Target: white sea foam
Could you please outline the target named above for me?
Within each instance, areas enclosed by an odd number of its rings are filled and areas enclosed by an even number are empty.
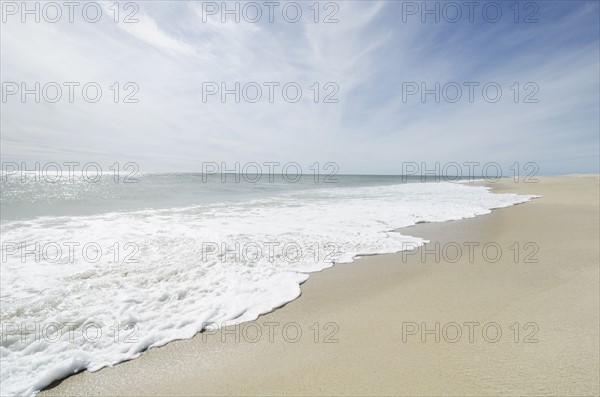
[[[9,253],[3,243],[2,278],[2,342],[0,347],[2,390],[5,395],[34,394],[53,381],[84,369],[92,371],[138,356],[149,347],[160,346],[177,339],[191,338],[207,324],[251,320],[298,297],[301,283],[308,278],[307,273],[331,266],[331,262],[351,262],[357,255],[398,252],[406,242],[423,243],[423,239],[403,235],[392,230],[422,222],[435,222],[461,219],[489,213],[493,209],[528,201],[534,197],[491,193],[487,188],[448,183],[414,183],[387,186],[322,189],[292,193],[235,204],[210,204],[192,207],[73,217],[47,217],[3,223],[1,230],[3,242],[26,242],[30,249],[35,243],[58,242],[97,243],[103,250],[101,259],[95,263],[84,260],[78,248],[71,264],[64,254],[59,263],[37,262],[29,255],[23,264],[20,255]],[[263,256],[249,260],[239,253],[222,255],[221,242],[233,248],[236,242],[243,247],[261,247]],[[51,326],[45,338],[35,338],[35,323],[43,327],[51,323],[70,324],[67,332],[54,336]],[[123,245],[129,242],[139,246],[138,263],[121,263],[127,252]],[[288,242],[302,248],[302,256],[286,257],[282,248]],[[219,246],[219,253],[206,254],[211,241]],[[120,258],[115,262],[114,243],[120,243]],[[28,326],[28,335],[22,335],[22,322]],[[269,255],[264,252],[269,243],[274,248]],[[121,328],[116,336],[114,323]]]

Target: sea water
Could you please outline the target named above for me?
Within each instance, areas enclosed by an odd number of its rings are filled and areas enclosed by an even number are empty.
[[[220,325],[252,320],[300,296],[300,285],[315,271],[353,261],[357,256],[396,252],[425,243],[423,239],[396,230],[421,222],[437,222],[467,218],[530,200],[533,196],[493,193],[486,187],[440,181],[423,183],[420,179],[395,176],[337,176],[326,181],[306,175],[293,183],[283,178],[263,179],[255,183],[232,176],[192,174],[147,174],[138,176],[133,184],[107,176],[93,183],[78,177],[54,182],[35,178],[24,181],[16,175],[2,177],[1,223],[2,251],[0,295],[1,302],[2,338],[0,349],[2,388],[3,395],[33,395],[53,381],[85,369],[92,371],[139,356],[148,348],[191,337],[211,324]]]

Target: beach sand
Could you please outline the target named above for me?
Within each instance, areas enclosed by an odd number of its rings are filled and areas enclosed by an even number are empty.
[[[569,176],[565,177],[539,177],[539,183],[516,183],[511,179],[489,184],[495,192],[544,195],[532,202],[493,211],[490,215],[459,221],[416,225],[401,232],[431,240],[424,248],[432,252],[423,258],[423,249],[412,252],[366,257],[313,274],[302,286],[302,297],[253,322],[181,341],[147,351],[140,358],[92,373],[84,372],[61,381],[40,395],[493,395],[600,395],[599,320],[600,283],[599,262],[599,176]],[[463,251],[454,264],[458,245]],[[470,256],[468,245],[478,244]],[[496,248],[503,250],[496,262]],[[441,253],[438,262],[433,252]]]

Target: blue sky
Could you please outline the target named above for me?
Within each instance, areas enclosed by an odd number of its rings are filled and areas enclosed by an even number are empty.
[[[15,94],[2,103],[1,140],[2,161],[50,162],[95,161],[104,164],[138,162],[141,171],[201,171],[201,162],[298,162],[302,164],[337,162],[340,173],[401,174],[403,162],[482,162],[497,162],[507,169],[511,163],[537,162],[541,175],[599,171],[600,101],[600,9],[598,1],[542,1],[517,3],[519,12],[516,23],[514,1],[492,3],[487,21],[482,10],[489,2],[479,2],[469,22],[468,9],[461,5],[462,16],[454,23],[428,15],[424,23],[420,17],[424,2],[346,1],[320,3],[319,23],[313,22],[312,2],[300,2],[303,13],[298,23],[287,22],[281,15],[282,2],[269,23],[263,1],[256,2],[264,13],[258,23],[221,21],[221,13],[206,16],[207,2],[137,2],[136,23],[113,23],[110,2],[101,2],[104,14],[98,23],[88,23],[75,13],[75,22],[21,22],[19,15],[8,15],[2,25],[1,82],[41,82],[96,82],[104,89],[101,101],[87,104],[76,91],[73,104],[63,98],[57,103],[22,101]],[[267,100],[266,88],[258,103],[224,101],[217,94],[203,101],[203,83],[233,83],[296,82],[302,89],[302,97],[297,103],[287,103],[276,88],[273,104]],[[433,88],[438,81],[442,87],[451,81],[463,87],[462,97],[453,104],[443,99],[436,103],[433,96],[401,95],[409,83]],[[133,81],[139,88],[138,103],[114,103],[109,86]],[[480,88],[491,81],[502,88],[502,97],[496,102],[486,102]],[[327,81],[338,86],[337,103],[322,103]],[[465,82],[476,83],[473,103],[469,102]],[[536,103],[524,103],[524,97],[537,86]],[[319,103],[315,103],[311,85],[320,82]],[[322,23],[322,18],[334,10],[337,23]],[[492,22],[496,5],[503,13],[497,22]],[[427,1],[428,7],[436,7],[436,1]],[[132,11],[121,9],[120,18]],[[440,11],[448,2],[437,2]],[[523,21],[532,12],[534,21]]]

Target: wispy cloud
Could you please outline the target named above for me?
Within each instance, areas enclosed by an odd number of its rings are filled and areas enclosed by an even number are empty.
[[[599,3],[539,2],[538,23],[514,23],[511,15],[494,24],[484,20],[431,23],[414,16],[403,22],[401,2],[337,2],[336,23],[321,23],[332,10],[321,10],[319,23],[315,23],[308,3],[303,3],[305,13],[298,23],[285,22],[280,14],[273,24],[264,17],[257,23],[222,21],[215,16],[203,21],[202,2],[139,2],[138,24],[115,23],[108,17],[97,23],[23,23],[13,18],[2,24],[2,82],[96,81],[104,88],[102,102],[22,103],[12,97],[2,105],[2,161],[138,161],[142,170],[199,170],[201,161],[267,161],[338,162],[342,173],[400,173],[402,161],[496,161],[502,163],[538,161],[541,173],[598,172],[599,141]],[[479,94],[473,104],[463,98],[458,103],[420,103],[418,94],[403,102],[402,82],[433,83],[496,82],[503,88],[503,100],[489,104]],[[263,101],[234,103],[232,94],[224,104],[215,95],[205,104],[201,93],[205,82],[226,82],[229,89],[237,82],[278,82],[274,104],[266,101],[267,88],[263,86]],[[110,88],[115,81],[121,84],[121,95],[129,93],[122,85],[131,81],[139,85],[139,103],[113,103]],[[281,85],[296,81],[304,90],[298,103],[289,103],[281,98]],[[538,103],[522,103],[523,84],[533,82],[539,86]],[[327,81],[337,84],[336,103],[322,103]],[[520,103],[514,103],[512,85],[519,81]],[[314,102],[313,83],[319,82],[319,103]]]

